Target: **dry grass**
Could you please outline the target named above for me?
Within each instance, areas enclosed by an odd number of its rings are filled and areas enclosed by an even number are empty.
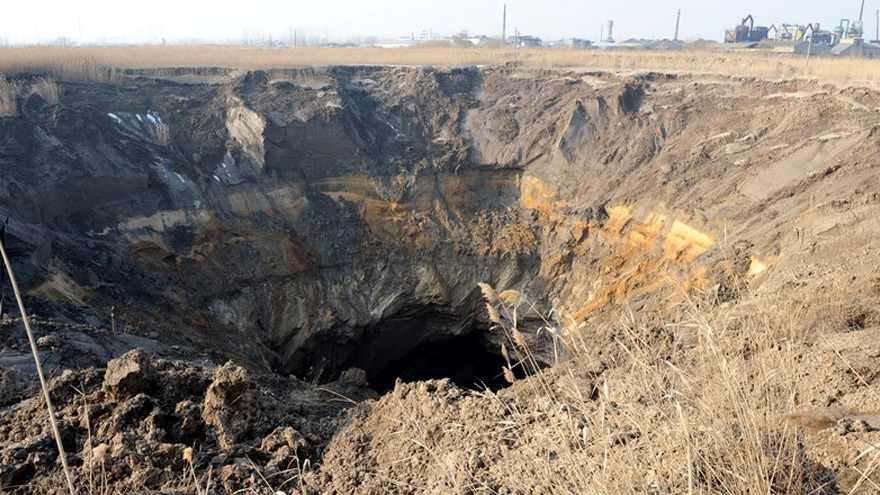
[[[60,80],[110,82],[119,80],[123,71],[146,70],[161,76],[163,69],[189,69],[196,73],[203,68],[246,69],[266,69],[342,65],[432,65],[439,66],[500,65],[510,62],[516,62],[527,68],[573,68],[591,70],[636,71],[654,71],[684,73],[709,73],[766,78],[812,78],[840,81],[876,82],[880,69],[880,60],[823,58],[813,58],[809,62],[802,56],[749,52],[728,53],[708,50],[662,51],[590,51],[555,49],[515,49],[495,47],[417,47],[401,49],[309,47],[305,48],[275,48],[244,46],[167,46],[77,47],[40,46],[36,47],[0,47],[0,73],[25,71],[47,73]]]
[[[17,85],[8,81],[0,74],[0,117],[18,116],[18,95],[19,89]]]
[[[797,406],[800,375],[798,350],[807,336],[797,324],[799,312],[791,306],[745,303],[735,315],[728,309],[702,309],[702,303],[689,299],[684,304],[688,316],[682,323],[661,329],[630,318],[606,329],[590,329],[590,336],[578,331],[553,331],[574,359],[514,384],[512,389],[524,398],[509,410],[516,423],[516,436],[534,439],[527,444],[526,458],[547,459],[540,479],[521,480],[512,471],[505,482],[529,492],[530,486],[552,487],[552,492],[590,494],[627,493],[832,494],[828,473],[814,466],[803,451],[799,431],[782,417]],[[528,361],[534,359],[517,334],[514,306],[490,294],[490,317],[508,337],[518,359]],[[594,368],[596,349],[602,339],[613,341],[603,354],[608,361],[608,369],[589,383],[583,370]],[[549,450],[558,456],[556,463],[546,457]]]
[[[10,82],[0,74],[0,117],[18,116],[20,111],[19,102],[33,94],[37,95],[50,105],[58,105],[61,100],[61,92],[59,87],[55,81],[44,77],[41,77],[31,84]]]
[[[49,104],[52,105],[56,105],[60,103],[61,99],[60,90],[57,84],[53,80],[45,78],[39,78],[31,87],[30,92],[39,96]]]

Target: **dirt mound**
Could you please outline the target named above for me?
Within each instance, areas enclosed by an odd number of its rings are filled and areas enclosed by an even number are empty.
[[[50,384],[51,397],[55,404],[63,440],[77,485],[91,493],[106,491],[179,493],[220,488],[227,493],[262,485],[264,478],[279,488],[297,477],[297,469],[315,462],[329,440],[347,419],[340,413],[362,397],[364,389],[353,383],[330,384],[320,390],[300,381],[250,372],[230,363],[220,366],[151,358],[140,348],[108,361],[106,369],[67,370]],[[0,420],[0,435],[3,439],[0,484],[5,493],[67,493],[56,462],[58,455],[43,402],[36,396],[6,408]]]

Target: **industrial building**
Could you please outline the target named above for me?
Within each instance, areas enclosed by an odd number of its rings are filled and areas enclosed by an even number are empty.
[[[777,27],[774,23],[769,26],[756,26],[753,16],[748,15],[735,27],[725,31],[724,43],[735,49],[739,48],[752,49],[768,49],[774,52],[848,57],[855,56],[873,58],[880,58],[880,44],[876,41],[867,41],[864,36],[863,18],[865,1],[862,0],[858,19],[852,20],[845,18],[841,19],[833,31],[823,30],[818,22],[805,24],[793,24],[783,23]],[[878,30],[880,30],[880,11],[878,11]]]

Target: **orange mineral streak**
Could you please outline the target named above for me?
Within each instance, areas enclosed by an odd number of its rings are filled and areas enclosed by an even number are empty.
[[[542,180],[532,177],[526,176],[521,179],[520,202],[521,206],[527,209],[535,210],[552,218],[557,216],[557,211],[566,206],[566,202],[556,200],[557,192],[549,190]]]
[[[693,262],[695,258],[703,253],[715,244],[715,236],[711,234],[700,231],[678,220],[673,223],[672,228],[665,241],[664,246],[664,258],[671,259],[685,263],[689,263]]]
[[[604,228],[605,232],[620,236],[624,229],[632,220],[632,214],[631,216],[632,206],[612,206],[606,208],[609,217]]]
[[[630,235],[630,244],[639,245],[647,249],[653,248],[654,242],[658,238],[667,219],[666,215],[654,212],[651,212],[643,223],[634,225]]]
[[[764,273],[767,269],[767,264],[761,260],[751,256],[750,262],[750,266],[748,272],[748,276],[753,277],[757,277]]]
[[[710,285],[705,266],[694,266],[695,259],[715,245],[715,235],[702,231],[678,219],[671,220],[668,214],[655,211],[648,212],[643,221],[635,221],[632,205],[606,207],[608,215],[604,225],[598,232],[603,245],[607,247],[610,254],[605,257],[588,298],[574,313],[573,317],[576,322],[584,321],[589,314],[605,306],[656,291],[669,286],[675,286],[687,291],[704,289]]]

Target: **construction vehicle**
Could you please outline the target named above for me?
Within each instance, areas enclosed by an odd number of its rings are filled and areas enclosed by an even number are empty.
[[[815,45],[825,45],[832,46],[835,42],[835,33],[825,30],[820,30],[820,24],[818,22],[809,24],[805,29],[805,39],[810,41]],[[807,30],[809,30],[810,35],[806,35]]]
[[[799,42],[805,39],[808,28],[811,29],[811,25],[805,26],[793,24],[783,24],[775,30],[775,41],[792,42]],[[776,26],[771,26],[771,31],[774,27]]]
[[[805,25],[807,26],[797,25],[783,24],[778,28],[771,26],[770,30],[775,32],[775,41],[780,42],[792,42],[811,41],[815,45],[833,45],[835,42],[835,33],[820,29],[820,24],[818,22]]]
[[[726,30],[725,35],[725,43],[759,42],[768,38],[769,27],[763,26],[754,26],[754,20],[751,14],[743,18],[741,24],[730,30]]]

